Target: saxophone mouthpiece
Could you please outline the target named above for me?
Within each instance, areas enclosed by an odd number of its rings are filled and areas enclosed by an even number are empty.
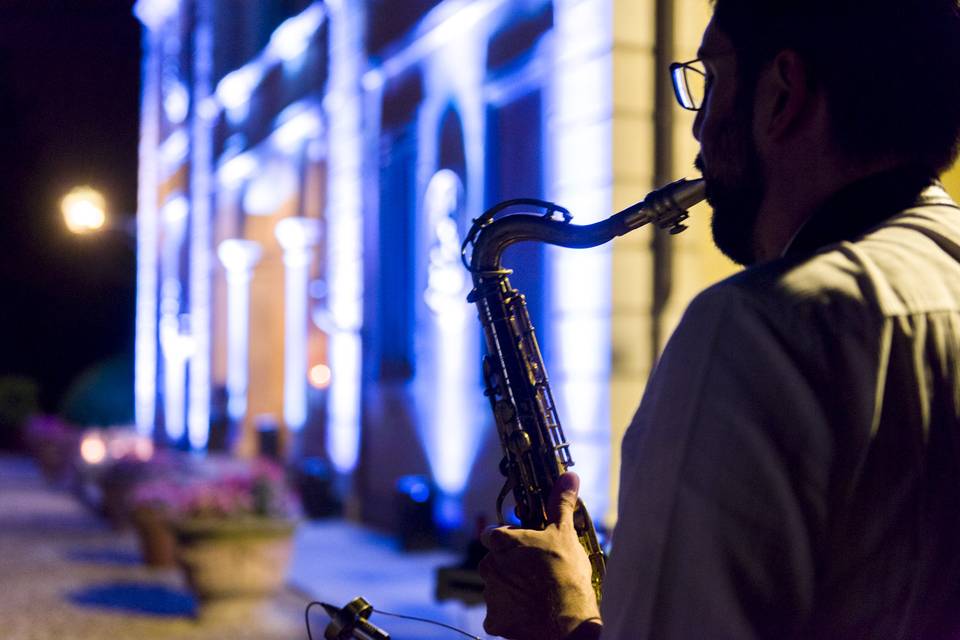
[[[688,227],[682,223],[689,217],[688,209],[706,198],[706,186],[703,179],[680,179],[652,192],[641,202],[617,214],[623,218],[625,230],[630,231],[646,224],[651,223],[674,234],[680,233]]]
[[[706,199],[706,184],[704,179],[699,178],[697,179],[682,179],[664,188],[674,187],[672,194],[677,207],[684,209],[688,209]]]

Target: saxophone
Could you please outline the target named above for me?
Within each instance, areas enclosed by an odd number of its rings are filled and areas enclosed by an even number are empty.
[[[511,287],[508,278],[512,271],[501,266],[501,255],[506,248],[521,241],[537,241],[570,248],[596,247],[650,222],[675,234],[683,230],[688,208],[706,198],[703,180],[680,180],[649,194],[645,199],[600,222],[588,225],[570,225],[572,216],[566,209],[541,200],[523,199],[505,201],[491,208],[473,223],[460,249],[464,265],[471,273],[474,287],[467,300],[476,303],[488,351],[482,362],[486,396],[490,402],[504,455],[499,468],[506,479],[495,504],[499,523],[504,525],[503,502],[511,492],[515,503],[514,513],[524,528],[542,530],[548,525],[547,500],[558,477],[574,464],[557,413],[543,360],[523,295]],[[581,499],[574,512],[574,528],[592,566],[592,585],[599,604],[606,561],[591,519]],[[546,209],[544,215],[516,214],[494,219],[499,212],[517,205],[530,205]]]

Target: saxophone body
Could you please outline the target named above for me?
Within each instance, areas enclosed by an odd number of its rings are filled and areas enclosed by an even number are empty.
[[[574,464],[555,406],[544,363],[523,295],[511,286],[508,277],[512,272],[501,265],[502,252],[516,242],[535,241],[571,248],[592,248],[650,222],[676,233],[683,230],[688,208],[705,198],[703,180],[680,180],[648,195],[646,199],[602,221],[589,225],[573,225],[568,211],[540,200],[512,200],[496,205],[475,221],[462,246],[463,262],[472,274],[474,287],[467,300],[476,304],[488,351],[483,360],[483,378],[504,455],[499,467],[506,479],[495,506],[500,524],[505,524],[503,510],[505,497],[512,494],[515,514],[523,528],[542,530],[551,522],[546,505],[556,480]],[[592,566],[592,584],[599,603],[606,560],[587,510],[581,499],[574,512],[574,527]],[[515,205],[533,205],[547,209],[543,215],[517,214],[494,219],[497,213]]]

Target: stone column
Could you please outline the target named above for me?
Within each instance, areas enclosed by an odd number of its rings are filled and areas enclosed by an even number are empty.
[[[282,249],[285,272],[284,309],[284,359],[283,414],[284,422],[291,433],[300,432],[307,418],[307,386],[308,290],[309,268],[314,249],[319,243],[321,232],[319,220],[305,217],[289,217],[281,220],[276,224],[275,235]]]
[[[215,7],[211,0],[194,1],[194,24],[192,30],[192,75],[184,68],[182,76],[192,76],[191,102],[193,106],[188,123],[190,134],[190,208],[191,214],[189,256],[189,300],[191,319],[191,334],[195,342],[195,350],[189,364],[187,423],[189,441],[192,450],[204,450],[207,446],[210,428],[211,382],[211,324],[212,288],[211,277],[212,247],[212,195],[214,188],[212,172],[213,162],[213,133],[214,121],[209,111],[196,107],[207,101],[212,94],[213,72],[213,26]]]
[[[257,242],[240,239],[229,239],[221,242],[218,248],[218,257],[226,270],[228,319],[227,324],[228,347],[227,352],[227,378],[226,382],[228,398],[227,410],[232,426],[240,423],[246,413],[249,360],[249,332],[250,286],[253,269],[261,257],[261,247]]]
[[[160,222],[157,202],[160,165],[158,150],[160,139],[159,83],[162,45],[162,36],[157,27],[137,13],[146,28],[142,36],[144,45],[142,67],[143,86],[141,100],[137,209],[137,266],[134,393],[136,431],[143,435],[156,435],[157,377],[159,372],[157,346],[158,328],[158,304],[160,257]]]
[[[547,247],[548,314],[553,358],[547,363],[559,414],[581,478],[581,495],[594,517],[602,518],[608,509],[609,501],[611,334],[611,247],[606,245],[589,249],[572,250],[553,246]],[[561,204],[574,213],[575,224],[588,224],[606,218],[612,211],[615,126],[612,89],[613,7],[609,0],[554,0],[553,58],[549,108],[546,116],[547,148],[552,151],[547,172],[547,199]]]
[[[327,94],[323,101],[328,123],[327,138],[329,153],[327,180],[328,184],[325,219],[328,302],[332,324],[328,345],[332,373],[328,407],[327,451],[334,466],[339,473],[347,475],[355,468],[359,454],[361,409],[361,331],[363,319],[363,152],[364,134],[362,117],[360,79],[367,61],[364,55],[363,28],[365,18],[361,3],[332,0],[325,3],[329,11],[330,63]]]
[[[161,349],[164,357],[164,415],[167,438],[174,446],[180,446],[186,429],[186,401],[185,392],[186,372],[188,363],[195,352],[195,342],[190,330],[190,319],[188,314],[166,314],[161,316],[159,323],[159,336]]]

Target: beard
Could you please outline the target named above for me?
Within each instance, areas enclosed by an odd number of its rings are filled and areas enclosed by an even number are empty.
[[[761,163],[752,132],[752,110],[745,100],[738,100],[734,115],[713,129],[718,133],[713,140],[702,140],[701,148],[707,147],[706,160],[703,149],[697,156],[694,165],[702,174],[706,187],[706,199],[713,209],[711,224],[713,239],[718,249],[737,264],[748,266],[757,261],[753,240],[759,211],[766,187]]]

